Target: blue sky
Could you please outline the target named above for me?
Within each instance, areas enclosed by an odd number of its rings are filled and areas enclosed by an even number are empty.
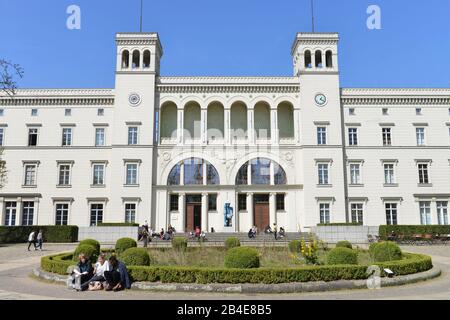
[[[161,66],[161,75],[207,75],[234,76],[253,75],[257,76],[292,75],[290,49],[296,31],[311,31],[310,5],[308,0],[145,0],[144,31],[158,31],[165,51]],[[413,1],[409,0],[316,0],[317,32],[335,31],[341,34],[340,53],[341,87],[450,87],[450,23],[448,17],[450,13],[450,0]],[[139,0],[120,1],[116,0],[0,0],[0,56],[21,64],[25,70],[25,78],[19,82],[20,87],[36,88],[114,88],[115,49],[114,36],[116,32],[139,31]],[[66,25],[66,8],[72,4],[80,5],[82,15],[81,30],[67,30]],[[382,30],[369,30],[366,26],[367,15],[366,10],[370,4],[380,5],[382,12]]]

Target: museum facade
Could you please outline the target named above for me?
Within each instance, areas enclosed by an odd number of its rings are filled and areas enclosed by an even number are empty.
[[[353,222],[371,226],[386,224],[448,224],[448,206],[450,199],[450,89],[372,88],[341,88],[338,55],[339,34],[333,33],[297,33],[291,50],[294,74],[290,77],[163,77],[159,71],[163,50],[157,33],[120,33],[116,35],[117,57],[115,89],[19,89],[13,98],[3,94],[0,98],[0,140],[7,169],[7,176],[0,191],[0,225],[96,225],[101,222],[148,222],[156,230],[172,225],[177,230],[191,231],[197,226],[206,231],[229,232],[246,232],[254,225],[261,229],[274,223],[288,231],[305,230],[320,223]]]

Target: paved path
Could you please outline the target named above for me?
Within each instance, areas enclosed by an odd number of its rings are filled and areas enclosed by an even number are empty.
[[[450,246],[416,247],[402,247],[405,251],[429,254],[433,257],[433,263],[442,270],[442,276],[428,281],[404,286],[384,288],[377,290],[351,290],[316,293],[284,294],[225,294],[203,293],[173,293],[129,291],[116,293],[110,292],[75,292],[67,289],[63,286],[36,280],[29,277],[33,268],[39,266],[40,256],[73,250],[74,245],[55,245],[47,244],[43,252],[36,251],[28,252],[24,245],[0,246],[0,299],[87,299],[91,300],[120,299],[152,300],[156,299],[185,300],[206,299],[247,299],[251,300],[268,299],[272,300],[285,299],[450,299]]]

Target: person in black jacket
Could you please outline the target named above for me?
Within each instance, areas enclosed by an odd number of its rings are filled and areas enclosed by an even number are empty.
[[[117,259],[115,255],[112,255],[109,259],[110,270],[104,272],[104,276],[106,280],[107,284],[105,291],[118,291],[126,289],[130,289],[131,285],[128,273],[125,264]]]

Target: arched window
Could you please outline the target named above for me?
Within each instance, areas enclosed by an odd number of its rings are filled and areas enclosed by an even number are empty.
[[[287,102],[283,102],[279,104],[277,109],[279,134],[280,139],[290,138],[294,138],[294,122],[293,107],[291,103]]]
[[[216,140],[220,140],[224,138],[224,108],[222,104],[218,102],[213,102],[208,106],[207,113],[207,137],[209,142]]]
[[[249,176],[248,178],[249,167],[250,165],[251,181],[250,185],[268,185],[272,184],[272,180],[274,185],[283,185],[287,184],[287,179],[286,174],[283,168],[276,162],[266,158],[255,158],[245,163],[239,170],[236,176],[235,183],[237,185],[249,185]],[[273,178],[271,175],[271,166],[273,169]]]
[[[304,58],[305,68],[312,68],[312,60],[311,51],[307,50],[304,55]]]
[[[247,135],[247,107],[244,103],[240,102],[234,102],[231,107],[231,138],[234,142],[234,140],[241,140],[246,139]]]
[[[123,51],[122,56],[122,68],[125,69],[129,68],[129,63],[130,55],[128,50],[124,50],[126,51]]]
[[[326,67],[329,68],[333,68],[333,63],[332,52],[333,51],[330,50],[326,51]]]
[[[161,138],[165,138],[176,139],[177,135],[177,107],[175,103],[171,102],[165,102],[161,108],[161,113],[160,134]]]
[[[199,158],[189,158],[182,161],[173,167],[169,175],[167,183],[169,185],[180,185],[181,179],[181,173],[183,170],[183,185],[220,185],[220,180],[219,175],[215,167],[211,164],[203,159]]]
[[[201,109],[200,105],[196,102],[189,102],[185,105],[184,112],[184,128],[185,132],[184,135],[186,140],[197,140],[201,138]]]
[[[145,50],[144,52],[143,59],[143,65],[144,69],[146,69],[150,68],[150,52],[149,50]]]
[[[270,107],[267,103],[263,102],[259,102],[255,105],[254,112],[254,127],[256,134],[257,139],[266,140],[271,139],[271,120]]]
[[[133,69],[138,68],[140,68],[140,52],[137,50],[136,49],[133,53],[132,60],[132,67]]]
[[[318,50],[315,53],[315,64],[316,68],[321,68],[323,67],[322,56],[322,51]]]

